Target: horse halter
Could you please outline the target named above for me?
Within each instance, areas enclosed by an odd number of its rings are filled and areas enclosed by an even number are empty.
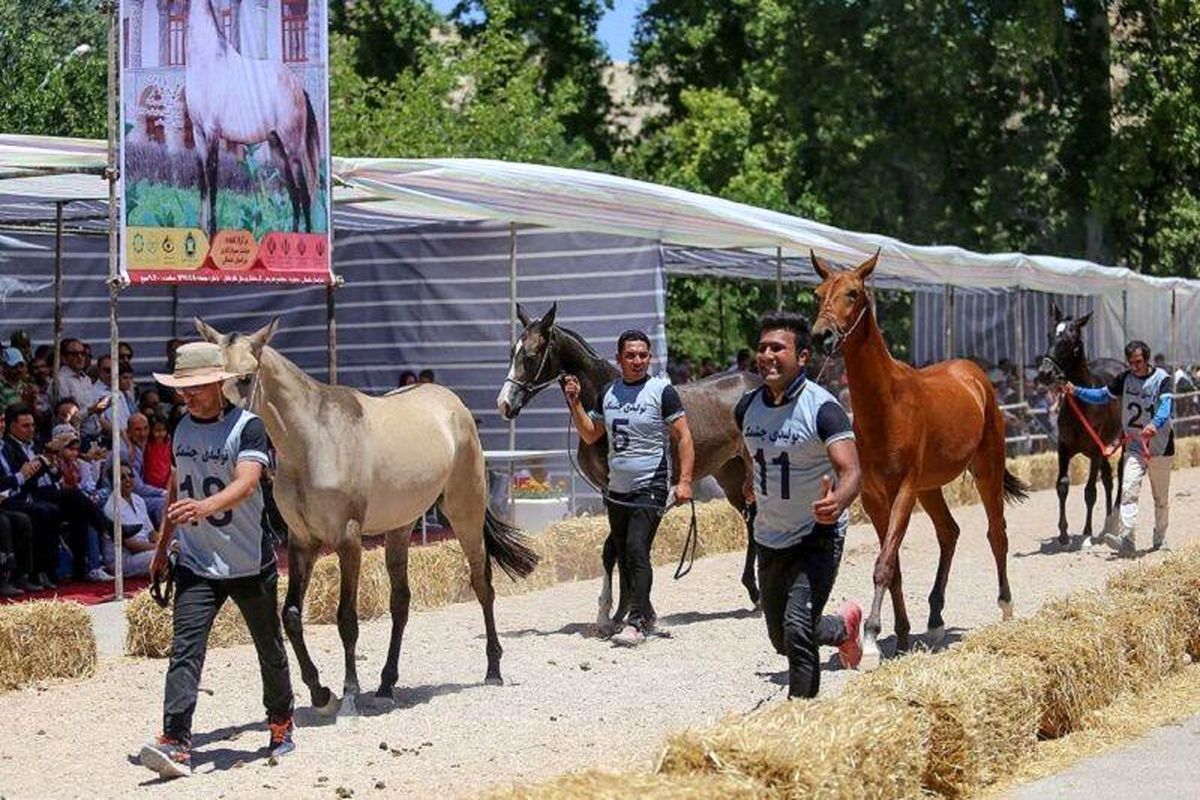
[[[827,359],[837,357],[840,353],[848,339],[862,322],[871,307],[871,296],[866,292],[864,287],[865,298],[863,307],[853,322],[847,329],[843,330],[831,314],[822,311],[817,317],[826,319],[834,333],[834,341],[833,346],[827,355]]]
[[[549,379],[538,381],[545,367],[550,353],[550,337],[546,336],[546,345],[543,349],[543,354],[532,379],[523,381],[508,377],[504,379],[503,384],[511,383],[530,397],[545,388],[559,381],[564,373],[560,372]]]

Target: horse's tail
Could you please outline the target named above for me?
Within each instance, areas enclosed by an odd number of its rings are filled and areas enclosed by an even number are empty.
[[[319,185],[320,133],[314,109],[309,94],[305,91],[306,116],[305,135],[305,157],[303,161],[303,167],[308,188],[310,199],[315,197],[319,189]]]
[[[485,551],[511,579],[524,578],[531,574],[539,561],[539,557],[533,548],[529,538],[517,528],[500,519],[488,508],[485,513],[484,532]]]
[[[1009,503],[1027,501],[1029,494],[1029,486],[1005,468],[1003,480],[1003,493],[1005,501]]]

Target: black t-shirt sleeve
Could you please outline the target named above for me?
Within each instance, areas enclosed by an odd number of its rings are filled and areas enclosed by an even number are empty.
[[[254,460],[262,462],[264,466],[268,465],[270,450],[270,442],[264,425],[261,419],[256,418],[247,422],[241,431],[238,450],[238,460]]]
[[[746,413],[751,403],[761,390],[760,388],[746,392],[740,399],[736,405],[734,411],[735,418],[739,431],[744,430],[744,421]]]
[[[852,431],[851,422],[841,405],[835,401],[829,399],[820,406],[817,416],[817,429],[818,435],[822,442],[828,443],[831,439]]]
[[[680,398],[674,386],[668,385],[663,388],[661,399],[661,411],[663,420],[668,420],[684,412],[684,409]]]
[[[1108,391],[1113,398],[1120,399],[1123,395],[1125,379],[1129,373],[1125,371],[1116,376],[1107,386]]]

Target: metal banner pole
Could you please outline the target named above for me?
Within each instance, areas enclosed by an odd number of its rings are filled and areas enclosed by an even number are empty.
[[[517,232],[515,223],[510,223],[509,262],[509,293],[510,351],[515,344],[517,317],[516,311],[517,299]],[[508,491],[510,520],[515,520],[515,512],[514,479],[515,465],[512,453],[516,448],[516,426],[515,419],[509,419],[508,446],[510,453],[508,461]]]
[[[1015,327],[1016,346],[1017,350],[1018,384],[1018,402],[1023,404],[1026,400],[1025,391],[1025,380],[1026,356],[1023,316],[1024,304],[1024,290],[1019,287],[1016,291]]]
[[[1170,332],[1170,340],[1169,363],[1171,367],[1177,367],[1177,341],[1176,318],[1176,290],[1173,289],[1171,295]]]
[[[954,319],[955,301],[954,286],[948,285],[944,287],[945,305],[945,349],[944,360],[948,360],[954,358],[954,331],[955,323]]]
[[[109,272],[108,283],[110,294],[109,314],[110,334],[110,407],[112,416],[112,459],[114,568],[115,574],[114,599],[124,600],[123,547],[121,528],[120,499],[122,495],[120,471],[120,421],[118,413],[119,394],[118,373],[118,299],[122,284],[119,268],[119,225],[118,184],[119,176],[117,148],[118,102],[117,83],[118,77],[117,2],[111,0],[102,7],[108,18],[108,106],[107,110],[108,144],[108,164],[105,175],[109,185],[108,211],[109,215]]]
[[[52,379],[50,385],[50,395],[52,403],[57,403],[58,399],[58,374],[61,367],[61,357],[60,350],[63,327],[62,304],[62,255],[63,233],[63,215],[65,202],[60,201],[56,203],[55,249],[54,266],[54,336],[52,358]]]
[[[326,285],[327,339],[328,384],[333,385],[338,384],[337,365],[337,337],[335,303],[334,292],[339,283],[336,277],[333,282]]]

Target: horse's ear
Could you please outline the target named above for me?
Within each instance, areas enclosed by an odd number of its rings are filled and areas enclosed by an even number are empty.
[[[877,249],[876,253],[857,267],[855,271],[861,281],[865,281],[870,277],[877,265],[881,250]]]
[[[1076,329],[1080,329],[1084,327],[1090,320],[1094,312],[1089,312],[1082,316],[1077,319],[1075,325]]]
[[[1056,302],[1052,301],[1051,306],[1051,313],[1053,321],[1056,325],[1064,319],[1063,314],[1057,305]]]
[[[195,328],[198,333],[205,341],[218,344],[222,343],[223,334],[205,322],[199,317],[195,317],[193,322]]]
[[[829,279],[833,271],[831,267],[822,259],[816,255],[814,251],[810,249],[810,258],[815,272],[823,281]]]
[[[543,331],[548,331],[554,325],[557,309],[557,302],[555,301],[548,312],[544,315],[540,321],[539,326]]]
[[[253,351],[259,351],[267,344],[277,331],[279,324],[279,318],[275,317],[265,326],[252,334],[249,337]]]
[[[516,313],[519,321],[523,328],[528,328],[530,323],[530,318],[528,314],[520,303],[516,303]]]

